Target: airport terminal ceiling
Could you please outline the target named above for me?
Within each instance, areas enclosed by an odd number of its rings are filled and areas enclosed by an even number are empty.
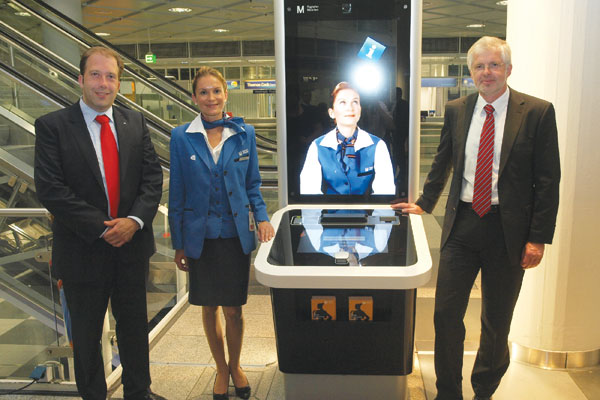
[[[182,1],[134,0],[81,0],[83,25],[95,32],[107,33],[106,39],[115,44],[196,42],[256,40],[273,40],[273,0],[192,0]],[[477,37],[484,35],[504,36],[506,21],[506,2],[495,0],[425,0],[423,4],[423,38],[436,38]],[[354,3],[367,2],[370,0],[359,0]],[[177,8],[179,12],[168,11]],[[57,4],[65,0],[51,2]]]

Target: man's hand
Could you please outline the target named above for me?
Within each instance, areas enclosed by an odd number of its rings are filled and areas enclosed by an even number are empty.
[[[527,242],[522,252],[521,265],[523,269],[527,269],[535,267],[540,263],[544,253],[545,244],[541,243],[537,243]]]
[[[391,205],[392,209],[396,210],[400,210],[404,214],[415,214],[420,215],[424,213],[424,211],[421,207],[414,203],[399,202],[397,203],[392,203]]]
[[[270,240],[274,237],[274,229],[272,225],[271,225],[269,221],[263,221],[258,224],[258,231],[257,229],[258,236],[258,240],[261,242],[266,242]]]
[[[188,261],[184,251],[183,249],[176,249],[175,252],[174,261],[176,264],[178,269],[179,269],[186,272],[189,271]]]
[[[129,242],[135,233],[140,227],[136,221],[130,218],[118,218],[108,221],[104,221],[104,225],[109,228],[102,237],[106,242],[115,247],[120,247]]]

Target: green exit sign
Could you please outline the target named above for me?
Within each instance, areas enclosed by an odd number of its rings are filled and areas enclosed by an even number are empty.
[[[156,55],[152,53],[149,53],[145,55],[145,62],[148,63],[156,63]]]

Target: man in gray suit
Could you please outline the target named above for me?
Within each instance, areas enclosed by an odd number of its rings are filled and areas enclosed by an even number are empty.
[[[423,193],[415,203],[396,203],[391,206],[405,213],[421,214],[432,211],[450,175],[452,179],[443,226],[434,316],[435,333],[435,367],[437,379],[438,400],[462,399],[462,367],[465,330],[463,321],[473,283],[480,269],[482,278],[482,300],[480,345],[471,377],[476,399],[489,399],[497,388],[509,364],[508,336],[513,312],[521,286],[524,270],[538,265],[542,259],[545,243],[552,243],[558,206],[560,171],[557,132],[554,109],[551,103],[516,91],[508,87],[506,81],[512,69],[510,48],[504,40],[483,36],[469,49],[467,61],[474,82],[479,92],[450,102],[446,106],[445,117],[438,150],[424,186]]]

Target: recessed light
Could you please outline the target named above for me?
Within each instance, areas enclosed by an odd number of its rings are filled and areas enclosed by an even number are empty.
[[[477,24],[470,24],[465,27],[469,28],[481,28],[485,27],[485,24],[479,23],[475,23]]]
[[[214,31],[213,32],[219,33],[223,33],[230,32],[228,31],[230,30],[221,28],[217,28],[212,30]]]
[[[507,6],[508,4],[508,0],[500,0],[502,1],[498,1],[497,0],[496,5],[503,6]]]
[[[175,7],[167,9],[169,12],[178,13],[188,13],[192,11],[192,9],[191,8],[183,7]]]
[[[31,14],[27,12],[23,11],[17,11],[19,12],[15,12],[15,15],[24,17],[28,17],[32,15]]]
[[[110,36],[112,34],[105,32],[95,32],[96,35],[102,37]]]

